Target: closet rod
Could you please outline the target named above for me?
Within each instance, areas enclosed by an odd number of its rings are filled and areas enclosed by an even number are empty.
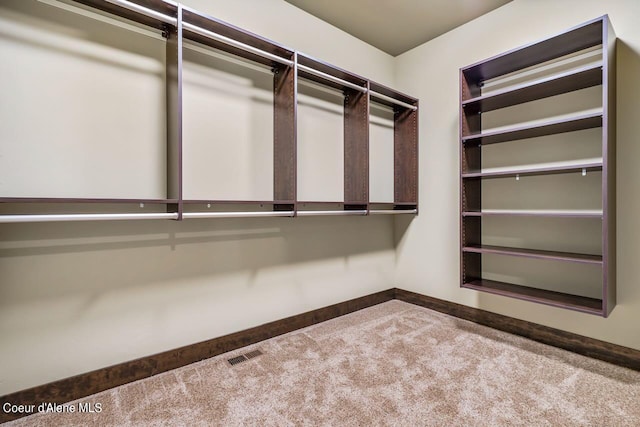
[[[408,209],[406,210],[370,210],[369,213],[370,215],[383,214],[391,215],[398,214],[417,214],[417,209]]]
[[[254,47],[227,37],[202,28],[187,22],[183,22],[183,28],[187,30],[208,38],[212,39],[237,48],[274,61],[289,66],[293,66],[294,61],[286,59]]]
[[[342,210],[338,211],[298,211],[296,216],[331,216],[352,215],[366,215],[368,211],[364,210]]]
[[[123,214],[34,214],[12,215],[0,215],[0,223],[12,223],[35,222],[51,222],[74,221],[91,221],[114,220],[133,220],[156,219],[178,219],[178,213],[125,213]]]
[[[298,69],[304,71],[322,78],[342,85],[356,90],[366,94],[367,88],[363,87],[339,78],[335,77],[331,75],[314,69],[310,67],[298,64]]]
[[[372,91],[370,91],[370,95],[390,102],[403,107],[416,111],[418,107],[398,100],[388,96]]]
[[[183,212],[182,217],[184,219],[195,218],[231,218],[254,217],[293,217],[295,213],[294,211],[266,211],[250,212],[244,211],[246,212]]]
[[[175,26],[177,25],[177,18],[172,17],[161,13],[140,5],[131,2],[126,0],[104,0],[107,2],[141,14]]]

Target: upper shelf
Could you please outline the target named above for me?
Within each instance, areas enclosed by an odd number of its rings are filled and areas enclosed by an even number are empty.
[[[404,94],[380,84],[374,82],[370,82],[370,98],[372,102],[374,102],[391,107],[399,106],[413,110],[416,110],[418,105],[418,99],[412,97],[408,95]]]
[[[249,60],[267,65],[272,65],[276,63],[293,66],[294,51],[262,37],[189,8],[183,6],[183,30],[185,38]]]
[[[74,2],[88,6],[91,8],[99,10],[145,25],[162,30],[166,29],[166,24],[176,25],[177,21],[177,3],[169,2],[162,0],[146,0],[137,2],[129,1],[80,0],[74,0]]]
[[[600,127],[602,126],[602,109],[595,109],[587,112],[582,112],[561,117],[535,121],[483,132],[462,137],[462,142],[466,144],[470,143],[475,144],[489,144],[530,138]]]
[[[341,90],[351,89],[362,92],[366,92],[368,90],[367,86],[368,82],[366,78],[360,76],[304,54],[298,53],[297,58],[298,76],[314,82]]]
[[[469,81],[477,84],[490,79],[577,52],[603,43],[602,37],[604,17],[600,17],[539,42],[534,43],[518,48],[466,67],[461,70]]]
[[[475,97],[461,103],[466,113],[486,112],[532,101],[602,84],[602,63],[592,64],[544,78],[502,89],[491,94]]]

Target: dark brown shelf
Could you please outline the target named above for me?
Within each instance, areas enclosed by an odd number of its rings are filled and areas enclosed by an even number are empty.
[[[161,30],[165,29],[167,24],[162,21],[126,8],[122,6],[102,0],[73,0],[76,2],[92,8],[106,12],[110,14]],[[161,0],[138,0],[131,3],[141,5],[165,15],[176,18],[177,14],[177,8],[175,4]]]
[[[507,247],[487,245],[474,245],[472,246],[466,246],[462,248],[463,252],[495,254],[509,256],[524,257],[529,258],[582,263],[602,265],[602,255],[597,255],[585,254],[531,249]]]
[[[462,106],[467,114],[475,114],[481,112],[486,112],[524,103],[594,86],[602,84],[602,64],[583,67],[546,78],[511,87],[486,95],[473,98],[462,102]]]
[[[182,201],[185,204],[249,204],[253,205],[262,204],[268,205],[282,203],[294,203],[291,201],[280,201],[266,200],[262,201],[244,200],[221,200],[191,199],[186,199]]]
[[[520,47],[461,69],[470,80],[479,83],[503,75],[589,48],[603,43],[603,22],[607,16],[603,16],[590,21],[544,40]]]
[[[475,279],[462,284],[461,287],[489,293],[543,304],[556,307],[564,308],[586,313],[599,315],[603,315],[603,300],[535,288],[496,281],[481,279]]]
[[[367,79],[358,75],[327,63],[323,61],[298,52],[297,58],[298,66],[307,67],[337,79],[343,80],[349,83],[365,89],[367,88]],[[329,86],[338,89],[349,89],[349,87],[341,84],[299,69],[298,76],[325,86]]]
[[[499,216],[499,215],[508,216],[526,216],[549,217],[566,217],[589,218],[596,218],[601,219],[603,215],[603,212],[599,210],[534,210],[512,209],[469,211],[463,211],[461,216],[466,217]]]
[[[293,60],[294,50],[290,49],[265,38],[190,8],[183,6],[183,22],[186,24],[191,24],[208,31],[267,53],[288,60]],[[236,47],[227,43],[209,38],[192,31],[188,28],[184,28],[183,32],[185,38],[254,62],[270,66],[275,64],[271,59],[255,54],[247,50]]]
[[[107,204],[111,203],[116,204],[137,204],[141,203],[148,204],[173,204],[178,203],[178,199],[129,199],[107,198],[40,198],[18,197],[0,197],[0,203],[65,203],[69,204],[80,203],[103,203]]]
[[[517,140],[537,137],[594,128],[602,126],[602,112],[575,115],[568,118],[549,120],[531,125],[519,125],[500,130],[468,135],[462,137],[463,144],[481,144],[483,145]]]
[[[540,175],[561,174],[579,172],[584,170],[588,172],[602,170],[602,161],[598,162],[576,163],[561,165],[534,167],[513,168],[506,170],[483,172],[470,172],[461,174],[463,179],[494,178],[503,178],[519,176],[533,176]]]
[[[401,106],[399,106],[386,99],[375,96],[378,94],[388,97],[406,104],[417,106],[419,101],[415,98],[400,92],[394,90],[378,83],[371,81],[370,83],[371,97],[371,101],[394,108],[404,108]]]

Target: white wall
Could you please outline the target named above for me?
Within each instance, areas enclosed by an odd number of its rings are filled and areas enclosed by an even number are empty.
[[[244,219],[139,222],[0,224],[0,395],[226,334],[392,287],[395,256],[392,219],[343,217]],[[0,4],[0,57],[15,59],[0,63],[2,131],[0,184],[1,196],[164,197],[163,41],[123,31],[114,33],[110,26],[38,3],[15,0]],[[236,86],[250,85],[246,102],[233,105],[234,113],[222,132],[211,131],[213,117],[229,117],[224,105],[213,102],[220,93],[214,74],[193,64],[188,68],[187,112],[195,113],[184,132],[194,175],[184,177],[188,197],[223,197],[226,191],[209,162],[197,163],[221,146],[206,146],[214,138],[241,137],[229,156],[261,162],[253,184],[246,179],[248,170],[227,170],[238,175],[225,181],[240,188],[240,197],[271,195],[270,159],[253,159],[252,143],[264,145],[264,134],[271,134],[266,91],[259,80],[233,80]],[[393,85],[393,58],[280,0],[210,1],[184,1],[189,6],[385,84]],[[19,38],[5,23],[21,26]],[[23,14],[34,5],[44,13]],[[229,163],[216,159],[215,168],[227,167]],[[207,180],[213,184],[212,190],[198,186]]]
[[[640,126],[636,116],[640,108],[640,86],[636,78],[640,73],[640,29],[636,23],[640,12],[640,2],[633,0],[515,0],[494,11],[397,57],[396,86],[421,99],[420,120],[420,214],[408,227],[404,219],[397,220],[396,227],[398,237],[396,285],[401,288],[634,348],[640,349],[640,288],[637,284],[636,266],[640,247],[640,230],[637,219],[640,215],[640,171],[636,164],[640,154],[637,138]],[[618,36],[617,165],[618,198],[617,211],[618,305],[607,319],[459,288],[459,139],[458,134],[459,68],[557,33],[607,13]],[[579,234],[585,230],[576,226],[575,231]]]

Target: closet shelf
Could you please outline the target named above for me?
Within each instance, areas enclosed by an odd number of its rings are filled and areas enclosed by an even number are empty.
[[[64,203],[68,204],[81,203],[93,203],[116,204],[173,204],[178,203],[178,199],[130,199],[108,198],[50,198],[12,197],[0,197],[0,203]]]
[[[462,248],[463,252],[486,254],[495,254],[500,255],[550,260],[563,261],[602,265],[602,255],[596,255],[543,250],[507,247],[488,245],[469,245]]]
[[[145,0],[144,4],[137,4],[136,2],[124,0],[112,0],[108,1],[94,0],[74,0],[74,2],[82,4],[98,10],[124,18],[140,24],[155,28],[164,31],[167,24],[175,26],[177,21],[177,3],[169,2],[162,0]]]
[[[463,217],[500,216],[498,215],[509,216],[527,216],[550,217],[565,217],[588,218],[595,218],[602,219],[603,215],[603,210],[543,210],[506,209],[484,209],[480,211],[463,211],[462,213]]]
[[[494,178],[501,178],[521,176],[533,176],[540,175],[561,174],[579,172],[601,171],[603,166],[602,159],[594,159],[589,161],[559,162],[555,162],[542,165],[530,165],[518,167],[487,169],[476,172],[468,172],[461,175],[463,179]]]
[[[485,95],[472,98],[462,102],[462,107],[470,114],[495,110],[532,101],[578,90],[602,84],[602,63],[585,66],[544,78],[513,86]]]
[[[483,279],[476,279],[463,283],[460,287],[514,298],[577,311],[592,314],[601,315],[603,308],[603,301],[598,299],[535,288],[503,282]]]
[[[603,114],[601,109],[590,111],[558,118],[530,122],[469,135],[461,137],[462,143],[467,145],[476,144],[483,145],[518,140],[562,133],[594,128],[602,126]]]
[[[502,53],[464,68],[465,75],[472,81],[480,83],[512,72],[520,70],[592,47],[605,44],[603,40],[603,21],[607,17],[600,17],[551,37]]]

